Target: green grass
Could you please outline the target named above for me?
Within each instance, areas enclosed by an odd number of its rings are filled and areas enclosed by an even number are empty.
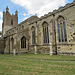
[[[27,54],[19,55],[15,56],[11,55],[0,54],[0,75],[75,75],[75,62],[68,62],[66,61],[75,61],[75,56],[70,56],[56,55],[58,56],[55,55],[53,56],[41,54],[33,55],[35,54]],[[44,60],[42,59],[53,60],[57,60],[55,61],[47,61],[33,60],[28,60],[30,59],[40,59]],[[63,62],[65,59],[66,62]],[[62,62],[60,62],[61,60]]]

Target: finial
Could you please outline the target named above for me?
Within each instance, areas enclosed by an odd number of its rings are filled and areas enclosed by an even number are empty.
[[[16,10],[15,13],[16,14],[19,12]]]
[[[9,9],[7,5],[6,10],[7,12]]]

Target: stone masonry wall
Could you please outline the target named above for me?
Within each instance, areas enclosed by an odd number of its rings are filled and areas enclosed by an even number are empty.
[[[0,53],[4,53],[4,39],[0,37]]]

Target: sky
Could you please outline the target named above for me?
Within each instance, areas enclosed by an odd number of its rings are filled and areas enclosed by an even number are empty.
[[[43,15],[53,11],[53,10],[57,9],[61,6],[64,6],[65,4],[73,2],[73,0],[0,0],[0,31],[2,31],[2,27],[3,17],[3,11],[6,11],[6,8],[8,5],[10,14],[15,14],[16,9],[18,12],[18,24],[24,20],[36,14],[37,14],[38,17],[44,16]]]

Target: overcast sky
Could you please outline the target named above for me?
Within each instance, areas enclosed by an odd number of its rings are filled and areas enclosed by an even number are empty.
[[[0,0],[0,31],[2,31],[2,26],[3,18],[2,14],[3,16],[2,12],[5,11],[5,10],[8,5],[9,9],[9,11],[12,15],[12,13],[15,14],[16,9],[18,12],[18,23],[19,23],[26,19],[27,18],[28,18],[33,15],[37,14],[38,17],[43,16],[43,15],[49,13],[47,12],[51,12],[55,9],[57,9],[61,6],[64,6],[65,4],[73,2],[73,0]]]

